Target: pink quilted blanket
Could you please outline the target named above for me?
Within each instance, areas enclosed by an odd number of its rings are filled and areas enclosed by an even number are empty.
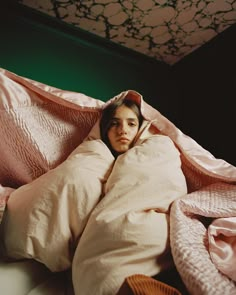
[[[188,194],[179,198],[172,203],[170,214],[170,237],[172,254],[177,268],[187,288],[191,294],[228,294],[236,294],[236,285],[235,281],[236,265],[236,168],[223,160],[217,159],[192,139],[184,134],[166,118],[155,109],[145,102],[140,94],[132,90],[121,92],[118,97],[127,95],[139,103],[145,119],[152,122],[153,132],[158,134],[167,135],[174,142],[180,153],[182,168],[188,185]],[[97,121],[102,110],[113,98],[106,103],[82,94],[58,89],[20,76],[0,68],[0,92],[1,96],[0,107],[1,114],[0,119],[0,160],[0,221],[5,209],[9,195],[18,187],[30,182],[62,163],[68,156],[87,136]]]
[[[172,253],[176,265],[191,295],[192,294],[220,294],[235,294],[236,290],[236,266],[235,262],[236,256],[236,218],[231,216],[236,216],[236,187],[235,185],[218,182],[202,188],[183,197],[175,201],[171,208],[171,231],[170,235],[171,239]]]

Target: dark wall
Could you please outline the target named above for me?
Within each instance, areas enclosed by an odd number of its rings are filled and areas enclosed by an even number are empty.
[[[207,44],[194,52],[172,67],[172,77],[177,96],[181,105],[181,121],[179,126],[185,133],[189,135],[205,148],[218,158],[222,158],[236,166],[236,143],[235,138],[236,116],[236,44],[235,40],[236,36],[236,26],[234,25],[223,32]]]
[[[114,44],[96,36],[75,28],[60,21],[20,5],[6,1],[2,1],[6,4],[0,4],[0,38],[1,42],[0,51],[0,67],[4,68],[26,77],[63,89],[84,93],[88,95],[105,101],[124,90],[131,89],[138,91],[144,96],[145,100],[171,118],[172,112],[169,108],[169,102],[171,99],[168,94],[167,77],[170,67],[167,65],[156,61],[143,55]],[[172,116],[176,117],[176,109]]]

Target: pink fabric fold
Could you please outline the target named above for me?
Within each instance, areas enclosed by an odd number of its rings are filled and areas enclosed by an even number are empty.
[[[13,188],[7,187],[3,187],[0,183],[0,224],[2,220],[2,219],[6,206],[8,200],[10,195],[14,190]]]
[[[233,280],[236,281],[236,217],[230,217],[226,218],[219,218],[213,221],[210,225],[208,229],[209,247],[211,258],[214,263],[219,270]]]
[[[0,170],[0,183],[4,186],[18,187],[35,179],[49,170],[55,167],[65,160],[68,155],[81,143],[97,120],[99,118],[103,102],[80,93],[61,90],[41,83],[24,78],[0,68],[0,92],[1,96],[0,103],[0,136],[1,140],[0,145],[0,157],[1,161]]]
[[[236,209],[236,186],[224,183],[216,183],[191,193],[177,200],[172,204],[170,217],[170,233],[172,253],[176,267],[180,274],[190,294],[197,295],[201,294],[208,295],[220,295],[224,294],[231,295],[236,294],[236,284],[231,280],[233,272],[235,272],[235,262],[231,261],[229,265],[227,260],[221,260],[222,264],[219,266],[219,258],[212,260],[212,254],[216,251],[212,239],[208,240],[208,225],[214,220],[213,224],[222,218],[228,219],[235,215]],[[235,242],[225,239],[229,247],[231,247],[230,253],[235,257]],[[219,272],[219,268],[225,272]],[[213,233],[212,228],[209,232]]]

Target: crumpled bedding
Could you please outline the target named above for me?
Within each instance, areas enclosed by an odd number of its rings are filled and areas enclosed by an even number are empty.
[[[73,283],[77,295],[81,289],[83,294],[116,294],[125,278],[136,273],[152,276],[170,267],[172,262],[169,251],[169,217],[168,210],[172,201],[186,193],[186,185],[184,176],[181,170],[181,164],[178,151],[168,137],[160,135],[153,135],[117,158],[111,173],[106,182],[104,196],[93,211],[90,217],[76,249],[72,265]]]
[[[6,207],[7,202],[9,198],[9,196],[14,190],[14,188],[7,187],[3,187],[0,183],[0,224]]]
[[[175,201],[171,207],[170,222],[170,233],[172,252],[175,264],[180,273],[182,278],[191,294],[206,294],[204,295],[222,294],[233,295],[236,291],[236,284],[234,276],[236,268],[235,261],[236,254],[235,249],[235,231],[233,232],[236,226],[235,219],[230,217],[236,215],[236,186],[231,184],[221,183],[212,184],[185,196]],[[229,255],[225,255],[225,259],[220,261],[221,256],[217,255],[220,248],[222,252],[224,247],[229,250]],[[222,238],[221,232],[231,233],[232,241]],[[212,230],[218,222],[218,232]],[[223,248],[219,240],[226,241]],[[222,224],[222,217],[224,217],[225,224]],[[232,222],[226,223],[226,219]]]
[[[152,276],[169,267],[172,261],[169,251],[169,205],[177,198],[187,193],[185,178],[181,169],[181,163],[178,151],[169,137],[161,135],[151,135],[141,141],[137,141],[134,147],[120,157],[114,162],[114,158],[105,144],[100,140],[85,140],[62,164],[33,181],[17,189],[11,194],[7,204],[7,210],[3,223],[3,237],[7,256],[15,259],[30,258],[36,259],[55,272],[67,270],[72,266],[73,283],[75,294],[91,294],[97,295],[116,294],[126,277],[139,272],[146,275]]]
[[[235,269],[236,261],[236,217],[221,217],[223,218],[218,218],[213,221],[210,225],[208,229],[209,251],[212,261],[221,272],[236,282],[236,273]],[[235,209],[235,197],[232,201],[234,204],[234,211]],[[234,190],[234,196],[236,193]],[[229,197],[229,203],[231,200]],[[232,215],[236,215],[233,212]],[[221,215],[225,216],[224,214]]]
[[[12,192],[7,203],[7,211],[5,219],[3,221],[3,236],[7,256],[15,259],[32,258],[44,264],[53,272],[57,272],[66,270],[70,268],[73,255],[79,239],[83,231],[88,220],[89,216],[101,198],[103,188],[102,185],[106,180],[106,175],[110,170],[114,160],[113,156],[105,145],[101,140],[95,140],[93,141],[86,141],[77,147],[69,157],[60,165],[44,174],[28,184],[24,185]]]
[[[223,160],[217,159],[192,139],[184,134],[165,117],[145,102],[140,94],[132,90],[125,91],[105,103],[82,94],[60,90],[44,84],[21,77],[3,69],[0,69],[1,103],[0,129],[1,133],[0,153],[1,157],[0,174],[0,182],[3,187],[1,191],[4,195],[1,204],[3,210],[8,197],[4,188],[9,187],[13,189],[28,183],[60,165],[76,147],[84,140],[99,117],[103,108],[114,99],[127,95],[132,99],[140,103],[142,112],[146,120],[152,122],[152,134],[159,134],[168,136],[179,150],[182,168],[187,184],[188,194],[173,201],[170,213],[170,244],[174,262],[188,290],[193,294],[213,294],[210,290],[213,285],[215,294],[222,294],[222,290],[227,290],[231,294],[235,294],[236,288],[234,279],[235,263],[231,263],[235,255],[235,219],[236,213],[235,198],[236,168]],[[86,264],[76,252],[76,259],[86,270]],[[209,272],[217,276],[217,289],[215,285],[215,280],[208,276]],[[96,226],[96,216],[89,221]],[[81,245],[87,245],[89,237]],[[103,214],[102,207],[97,216]],[[104,218],[108,218],[105,213]],[[224,248],[229,250],[224,252]]]
[[[51,169],[53,169],[66,159],[69,154],[81,143],[99,118],[104,102],[90,97],[83,94],[69,91],[63,91],[47,85],[21,77],[0,67],[0,136],[1,140],[0,147],[0,185],[15,188],[30,182]]]

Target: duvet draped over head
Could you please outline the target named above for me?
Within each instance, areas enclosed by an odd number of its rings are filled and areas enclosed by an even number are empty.
[[[115,294],[126,277],[137,273],[152,276],[171,266],[174,262],[183,280],[191,294],[221,294],[222,290],[227,290],[231,294],[236,291],[233,264],[219,255],[219,245],[213,237],[218,218],[226,218],[226,223],[231,231],[231,239],[223,239],[231,248],[230,256],[236,256],[233,240],[236,240],[233,229],[235,225],[236,200],[235,194],[236,168],[224,161],[216,158],[183,133],[166,118],[145,102],[140,94],[132,90],[125,91],[105,103],[83,94],[61,90],[44,84],[21,77],[3,69],[0,72],[1,98],[1,112],[0,123],[1,141],[0,145],[1,159],[0,172],[2,211],[7,201],[7,210],[1,225],[6,254],[14,259],[33,258],[43,263],[53,271],[61,271],[72,267],[73,283],[75,294]],[[99,119],[103,108],[114,100],[123,97],[134,100],[139,104],[145,120],[133,148],[115,160],[107,146],[101,141],[98,127]],[[191,249],[192,244],[196,245],[196,253],[201,253],[196,264]],[[209,276],[201,276],[199,266],[205,265],[205,271]],[[202,217],[208,219],[209,228],[202,222]],[[211,273],[218,283],[212,286]],[[226,206],[217,206],[222,200]],[[198,232],[201,227],[200,236],[191,233]],[[226,269],[224,262],[231,266]],[[194,270],[194,262],[199,270]]]

